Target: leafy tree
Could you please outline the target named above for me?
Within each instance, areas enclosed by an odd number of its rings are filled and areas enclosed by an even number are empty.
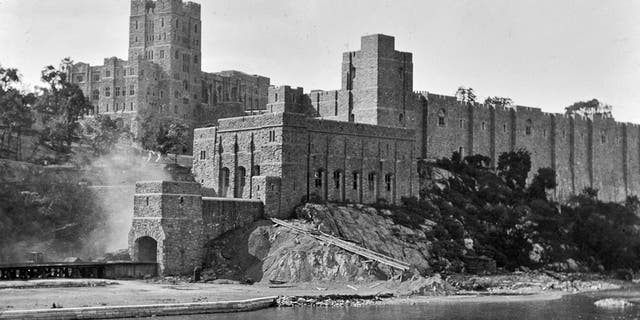
[[[17,148],[16,153],[16,159],[18,160],[21,153],[21,136],[24,130],[30,128],[34,122],[34,117],[31,108],[31,106],[36,99],[32,93],[24,94],[14,87],[19,84],[20,80],[17,69],[5,68],[0,67],[0,129],[2,132],[0,139],[0,148],[4,150],[10,150],[12,143],[11,138],[15,136]]]
[[[513,105],[513,100],[510,98],[493,96],[495,97],[490,96],[486,98],[484,103],[487,105],[490,105],[495,107],[499,106],[508,107]]]
[[[48,84],[49,88],[43,88],[41,93],[36,102],[35,107],[45,126],[41,133],[41,143],[54,151],[62,153],[70,153],[72,142],[77,141],[79,137],[78,131],[80,127],[79,120],[93,108],[90,102],[84,95],[82,91],[78,86],[67,81],[64,73],[51,66],[47,66],[42,71],[42,81]]]
[[[588,116],[592,117],[593,115],[597,115],[601,116],[605,118],[612,118],[612,107],[609,105],[601,102],[596,99],[593,99],[588,101],[579,101],[565,108],[565,114],[570,115],[576,114]]]
[[[557,185],[556,176],[555,170],[548,168],[539,168],[537,173],[534,177],[528,189],[530,197],[540,199],[546,199],[546,190],[550,189],[554,189]]]
[[[467,88],[460,86],[457,90],[455,95],[458,100],[459,101],[466,104],[472,104],[476,102],[476,95],[473,88]]]
[[[190,138],[190,127],[185,123],[172,119],[162,118],[158,115],[150,110],[143,109],[138,112],[137,121],[140,126],[140,133],[137,138],[144,149],[158,152],[165,155],[169,153],[180,154],[187,152],[189,148]]]
[[[531,167],[531,160],[530,153],[524,149],[518,149],[520,150],[502,153],[499,157],[498,162],[498,174],[506,183],[511,188],[523,190],[526,185],[526,180]]]
[[[80,130],[81,134],[81,143],[87,146],[89,146],[94,155],[98,156],[109,153],[120,139],[128,135],[128,131],[123,129],[117,122],[107,115],[98,114],[94,117],[86,119],[81,122]]]

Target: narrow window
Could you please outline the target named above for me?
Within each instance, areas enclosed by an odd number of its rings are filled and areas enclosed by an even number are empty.
[[[198,63],[198,55],[194,55],[194,63]]]
[[[335,188],[339,190],[341,187],[341,183],[342,175],[341,171],[338,170],[334,172],[333,176]]]
[[[138,29],[139,25],[138,26],[138,22],[136,19],[135,24],[135,29]]]
[[[174,105],[174,113],[177,114],[178,113],[178,109],[177,105]]]
[[[105,95],[106,97],[110,97],[111,96],[111,92],[110,87],[106,87],[105,90]]]
[[[115,95],[116,97],[120,96],[120,87],[115,87]]]
[[[441,127],[445,126],[445,119],[446,113],[444,109],[440,109],[438,113],[438,126],[442,126]]]
[[[323,183],[324,175],[324,170],[322,169],[318,169],[315,173],[314,177],[315,179],[315,187],[317,188],[321,188]]]
[[[385,187],[387,192],[390,192],[392,189],[392,174],[388,173],[390,174],[386,174],[384,179],[385,181]]]
[[[358,172],[353,172],[352,177],[353,175],[353,190],[358,190],[360,176]]]
[[[464,147],[459,147],[459,150],[458,151],[461,157],[464,156]]]
[[[159,55],[159,56],[162,60],[164,57],[164,50],[160,50]]]
[[[465,120],[461,119],[459,121],[459,128],[463,128],[464,126],[464,121]]]
[[[506,133],[507,131],[507,125],[505,124],[503,124],[503,132]]]
[[[371,192],[375,191],[376,174],[373,172],[368,174],[368,188]]]
[[[129,95],[131,96],[135,95],[135,90],[134,85],[130,85],[129,90]]]
[[[164,27],[164,18],[161,18],[161,27]]]
[[[198,26],[196,23],[194,26],[194,32],[197,33],[198,33]]]
[[[527,119],[526,121],[525,128],[525,134],[527,135],[531,135],[532,133],[532,123],[531,119]]]
[[[483,130],[486,130],[486,125],[485,121],[482,121],[481,125],[481,129]]]
[[[279,101],[278,100],[278,93],[275,93],[275,102]]]
[[[206,152],[207,151],[203,150],[201,151],[200,152],[200,159],[202,160],[206,159]]]

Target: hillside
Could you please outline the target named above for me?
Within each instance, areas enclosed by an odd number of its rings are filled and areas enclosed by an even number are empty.
[[[596,190],[589,189],[562,205],[546,199],[545,186],[553,185],[541,182],[546,172],[536,174],[527,187],[520,184],[517,172],[495,171],[472,159],[453,159],[421,164],[422,189],[421,199],[407,198],[401,206],[393,206],[382,203],[372,206],[355,204],[309,203],[300,206],[292,223],[309,230],[317,230],[411,264],[414,272],[422,275],[493,272],[536,269],[565,272],[598,272],[613,271],[621,268],[637,270],[640,263],[638,234],[637,199],[630,198],[625,205],[598,201]],[[296,282],[307,281],[364,281],[390,278],[399,274],[396,270],[302,234],[272,225],[270,221],[259,221],[248,227],[230,232],[211,242],[207,247],[208,276],[212,277],[259,281],[275,280]]]

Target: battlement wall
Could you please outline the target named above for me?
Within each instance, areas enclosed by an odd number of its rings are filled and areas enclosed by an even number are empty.
[[[428,93],[420,93],[427,99],[426,114],[423,118],[422,128],[426,131],[423,140],[426,157],[432,158],[449,157],[453,151],[461,151],[462,155],[482,154],[491,157],[495,166],[497,158],[501,153],[524,148],[531,153],[532,166],[529,179],[541,168],[548,167],[556,170],[558,185],[555,192],[556,199],[566,199],[587,187],[598,189],[601,200],[622,201],[628,196],[640,194],[640,126],[635,124],[627,124],[597,115],[592,118],[578,115],[569,115],[544,112],[540,109],[522,106],[506,107],[501,106],[497,107],[480,104],[463,104],[454,97]]]

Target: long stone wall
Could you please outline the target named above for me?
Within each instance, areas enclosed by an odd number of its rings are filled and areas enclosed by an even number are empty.
[[[425,93],[427,102],[423,111],[426,115],[421,126],[422,130],[426,130],[426,134],[417,136],[418,143],[423,145],[423,156],[429,158],[449,157],[454,151],[462,151],[463,156],[475,154],[482,154],[491,157],[495,162],[501,153],[522,148],[531,152],[532,166],[530,178],[536,173],[539,168],[548,167],[556,170],[558,185],[555,191],[556,199],[563,200],[587,187],[598,189],[600,198],[609,201],[623,201],[628,195],[638,195],[640,191],[640,125],[617,122],[612,119],[596,116],[592,119],[580,116],[546,113],[536,108],[517,106],[511,108],[461,104],[453,97]]]

